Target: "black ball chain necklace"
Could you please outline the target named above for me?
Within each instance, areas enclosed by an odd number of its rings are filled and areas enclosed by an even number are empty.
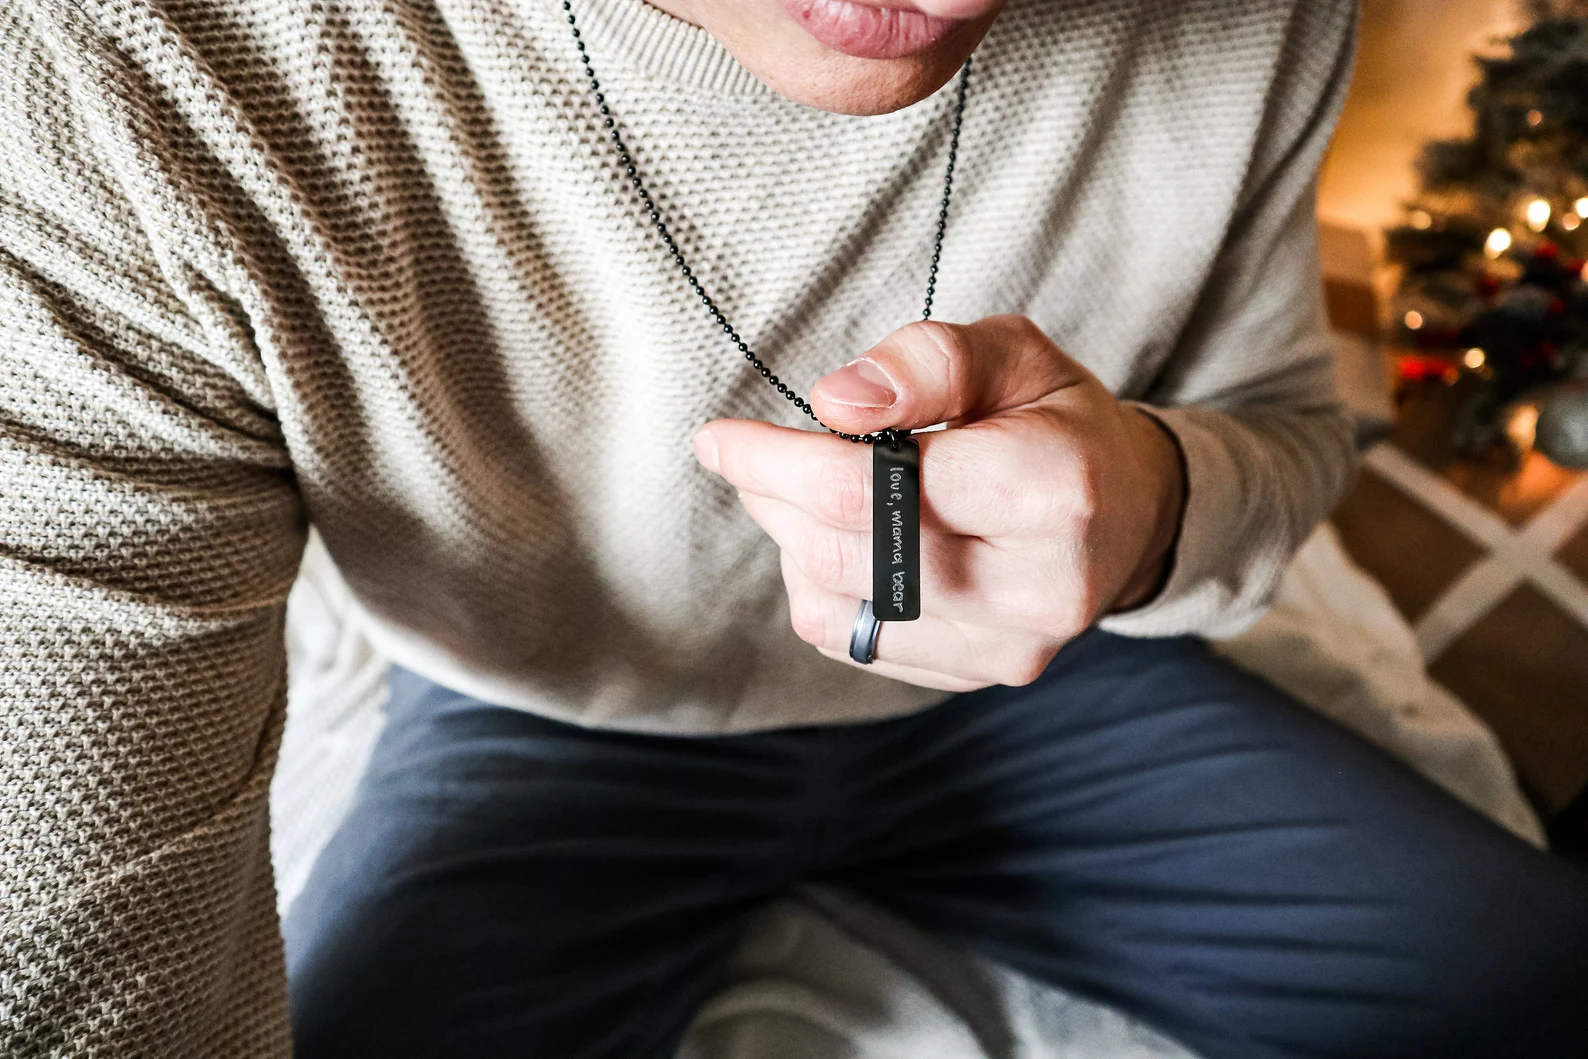
[[[627,177],[641,207],[688,286],[717,325],[755,371],[812,421],[847,441],[872,445],[874,454],[873,585],[876,617],[892,621],[913,621],[920,615],[920,456],[918,443],[909,438],[910,430],[893,428],[856,436],[824,425],[808,402],[774,374],[728,320],[693,272],[646,186],[602,90],[572,8],[572,0],[560,0],[592,94],[617,155],[617,163]],[[931,319],[973,61],[968,57],[958,77],[949,148],[921,319]]]

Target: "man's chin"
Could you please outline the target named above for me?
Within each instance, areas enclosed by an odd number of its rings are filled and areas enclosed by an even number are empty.
[[[835,56],[791,70],[772,63],[758,69],[754,60],[740,59],[741,63],[770,88],[792,101],[828,112],[852,115],[880,115],[903,109],[930,96],[950,80],[959,68],[959,63],[930,63],[919,59],[859,60],[844,56]]]

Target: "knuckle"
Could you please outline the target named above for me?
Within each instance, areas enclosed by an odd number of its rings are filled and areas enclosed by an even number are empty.
[[[839,534],[823,526],[809,526],[802,532],[797,546],[796,559],[801,569],[812,582],[825,588],[836,588],[844,583],[848,565]]]
[[[1104,608],[1105,601],[1095,577],[1087,577],[1074,597],[1071,619],[1065,632],[1065,638],[1069,639],[1079,635],[1092,626]]]
[[[846,526],[861,524],[866,519],[868,503],[868,489],[866,477],[854,463],[848,461],[828,460],[823,465],[818,478],[816,504],[818,516],[831,524]]]
[[[1102,489],[1101,473],[1096,462],[1081,455],[1074,462],[1074,472],[1072,478],[1073,517],[1079,522],[1079,529],[1087,529],[1099,511]]]
[[[1032,471],[1030,463],[1023,460],[1024,454],[1010,446],[999,450],[994,458],[987,460],[982,485],[999,511],[1005,512],[1012,525],[1037,529],[1045,522],[1049,506],[1048,490],[1031,486]]]
[[[1013,333],[1011,337],[1016,341],[1024,345],[1041,346],[1047,347],[1054,345],[1046,332],[1030,317],[1025,315],[1016,315],[1005,318]]]
[[[966,362],[970,355],[970,337],[962,326],[936,321],[922,321],[916,325],[919,335],[924,340],[925,352],[941,358],[947,366],[956,366]]]
[[[1077,637],[1090,626],[1098,607],[1098,593],[1092,578],[1082,575],[1065,574],[1061,565],[1058,575],[1050,575],[1047,585],[1036,600],[1031,614],[1034,628],[1039,634],[1061,643]]]
[[[932,449],[923,479],[928,482],[929,497],[954,497],[961,506],[978,511],[984,516],[1003,524],[1024,527],[1034,520],[1043,490],[1031,488],[1032,468],[1028,462],[1022,462],[1022,454],[1003,444],[988,431],[963,432],[956,445]]]
[[[1049,484],[1041,493],[1042,507],[1049,518],[1080,518],[1087,521],[1097,510],[1104,491],[1103,469],[1084,436],[1079,436],[1074,423],[1067,421],[1060,410],[1043,406],[1032,413],[1041,418],[1044,429],[1038,432],[1039,443],[1026,457],[1044,469],[1041,477]]]
[[[812,593],[790,593],[790,617],[793,630],[801,640],[813,646],[823,646],[826,641],[825,615],[819,599]]]
[[[1075,621],[1075,608],[1070,600],[1057,596],[1044,597],[1034,613],[1036,629],[1046,635],[1067,638]]]
[[[1057,652],[1057,648],[1045,648],[1023,652],[1005,664],[999,676],[1000,683],[1013,687],[1021,687],[1034,683],[1043,674]]]
[[[1098,608],[1096,589],[1089,581],[1073,587],[1059,599],[1046,633],[1062,641],[1067,641],[1081,634],[1090,626]]]
[[[1065,606],[1061,607],[1048,631],[1050,635],[1064,641],[1073,639],[1085,631],[1090,625],[1093,612],[1093,606],[1090,595],[1080,597],[1072,597]]]
[[[972,359],[971,338],[963,327],[936,321],[925,321],[915,325],[921,342],[915,343],[917,356],[928,363],[922,365],[928,372],[927,377],[944,380],[948,394],[963,394],[966,390],[964,384]]]

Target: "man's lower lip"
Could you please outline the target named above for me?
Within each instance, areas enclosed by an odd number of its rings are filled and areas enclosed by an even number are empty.
[[[786,10],[803,29],[828,47],[854,57],[874,59],[902,58],[922,53],[937,45],[962,23],[956,21],[928,16],[918,11],[877,6],[852,0],[780,0]]]

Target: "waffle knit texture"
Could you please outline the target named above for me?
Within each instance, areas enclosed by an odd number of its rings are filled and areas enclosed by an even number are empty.
[[[317,526],[387,650],[404,665],[477,696],[588,724],[695,734],[876,717],[917,709],[942,697],[825,660],[790,632],[776,549],[690,453],[698,425],[729,414],[795,424],[793,409],[747,369],[687,293],[620,176],[554,0],[12,0],[0,7],[0,933],[0,1055],[281,1056],[288,1052],[282,962],[268,866],[266,798],[284,704],[283,611],[310,522]],[[1120,395],[1150,404],[1181,441],[1191,481],[1173,577],[1159,600],[1106,625],[1139,636],[1236,628],[1252,619],[1293,549],[1344,488],[1350,429],[1335,401],[1315,253],[1314,178],[1348,77],[1351,0],[1015,0],[979,52],[936,306],[940,320],[1025,312]],[[949,126],[952,86],[899,114],[857,119],[801,108],[756,83],[709,36],[635,0],[577,0],[587,41],[627,138],[695,269],[747,339],[799,390],[918,314]]]

